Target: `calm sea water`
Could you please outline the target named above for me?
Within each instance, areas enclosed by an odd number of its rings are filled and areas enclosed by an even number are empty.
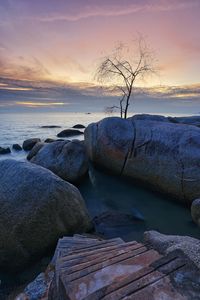
[[[80,113],[20,113],[12,113],[7,114],[2,113],[0,116],[0,146],[10,146],[15,143],[22,144],[24,140],[29,138],[36,137],[40,138],[43,140],[47,138],[56,138],[56,134],[64,129],[69,128],[78,123],[80,123],[86,126],[90,123],[100,120],[106,116],[104,113],[94,113],[90,114]],[[41,126],[47,126],[49,125],[55,125],[63,127],[61,128],[50,128],[52,129],[45,128],[41,128]]]

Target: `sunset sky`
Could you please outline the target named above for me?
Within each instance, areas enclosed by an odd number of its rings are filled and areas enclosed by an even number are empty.
[[[0,110],[6,109],[10,107],[45,107],[49,105],[56,107],[66,106],[73,101],[80,103],[81,99],[101,97],[94,81],[95,70],[100,58],[111,51],[119,40],[126,43],[134,39],[138,32],[142,34],[155,53],[160,71],[158,77],[150,79],[145,83],[148,87],[147,94],[159,98],[177,98],[177,102],[181,98],[197,102],[200,98],[200,1],[194,0],[72,0],[0,0]]]

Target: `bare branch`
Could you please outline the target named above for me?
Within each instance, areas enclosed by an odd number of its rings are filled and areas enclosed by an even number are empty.
[[[143,37],[140,35],[137,41],[138,51],[131,52],[124,44],[120,43],[118,47],[109,56],[104,58],[97,70],[96,77],[99,81],[107,83],[105,84],[112,83],[118,89],[121,95],[119,102],[119,106],[110,106],[109,110],[120,109],[120,116],[126,118],[132,94],[135,87],[135,83],[139,80],[144,79],[147,75],[156,73],[153,64],[153,57],[152,53],[147,46]],[[126,53],[131,54],[131,57],[127,58]]]

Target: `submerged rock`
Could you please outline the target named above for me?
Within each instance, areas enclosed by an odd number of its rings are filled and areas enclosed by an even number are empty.
[[[22,149],[22,147],[18,144],[13,144],[12,148],[17,151],[21,151]]]
[[[9,271],[14,271],[18,269],[22,269],[26,264],[36,258],[45,254],[45,252],[55,245],[59,237],[77,232],[84,232],[91,228],[89,216],[83,199],[77,188],[61,179],[50,171],[46,169],[28,162],[17,161],[10,159],[0,161],[0,242],[0,268]]]
[[[95,224],[95,229],[97,233],[101,234],[107,238],[111,238],[119,236],[122,236],[126,231],[126,235],[131,232],[135,231],[139,232],[140,231],[144,232],[146,230],[146,226],[143,220],[139,220],[139,219],[130,214],[120,212],[113,210],[108,210],[95,217],[93,220],[94,226]]]
[[[32,156],[31,162],[42,166],[50,170],[63,179],[72,182],[76,182],[83,178],[87,174],[88,170],[88,158],[85,147],[84,142],[76,140],[71,141],[56,141],[52,143],[46,145],[35,154],[37,155]]]
[[[90,158],[96,165],[111,171],[116,174],[138,180],[158,191],[172,196],[185,203],[190,203],[196,198],[200,197],[200,174],[198,166],[200,166],[200,129],[197,127],[160,121],[145,120],[138,120],[134,117],[125,120],[117,117],[103,119],[103,120],[97,123],[90,124],[85,131],[85,144]]]
[[[200,199],[197,199],[192,202],[191,211],[191,215],[194,222],[199,226],[200,226]]]
[[[11,151],[9,147],[6,148],[0,147],[0,155],[8,154],[12,152]]]
[[[30,138],[32,139],[28,139],[23,142],[23,146],[22,146],[25,151],[29,151],[33,148],[36,143],[40,142],[42,141],[38,138]]]
[[[167,254],[178,250],[182,252],[196,265],[199,270],[200,268],[200,240],[187,236],[183,236],[167,235],[151,230],[153,231],[148,231],[144,233],[144,241],[149,244],[155,249],[159,252],[163,254]]]
[[[82,129],[87,128],[83,125],[81,124],[77,124],[72,127],[73,128]]]
[[[57,137],[69,137],[78,135],[82,135],[83,133],[82,131],[74,129],[66,129],[57,134]]]
[[[30,151],[27,156],[27,160],[31,160],[39,151],[46,143],[44,142],[37,142]]]
[[[41,128],[51,128],[49,129],[54,128],[61,128],[61,126],[53,125],[45,125],[40,127]]]

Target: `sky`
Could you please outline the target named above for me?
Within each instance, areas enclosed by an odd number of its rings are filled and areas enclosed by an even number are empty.
[[[80,0],[0,0],[0,112],[25,108],[35,110],[49,107],[60,110],[76,109],[89,99],[95,103],[99,100],[110,101],[114,96],[107,93],[100,88],[94,78],[95,70],[102,57],[110,53],[118,42],[131,43],[139,33],[143,35],[147,43],[154,53],[159,75],[149,78],[145,83],[137,82],[138,87],[143,87],[143,98],[167,100],[171,99],[171,103],[175,101],[187,106],[195,102],[198,108],[200,92],[200,0]],[[141,102],[141,91],[138,96]]]

